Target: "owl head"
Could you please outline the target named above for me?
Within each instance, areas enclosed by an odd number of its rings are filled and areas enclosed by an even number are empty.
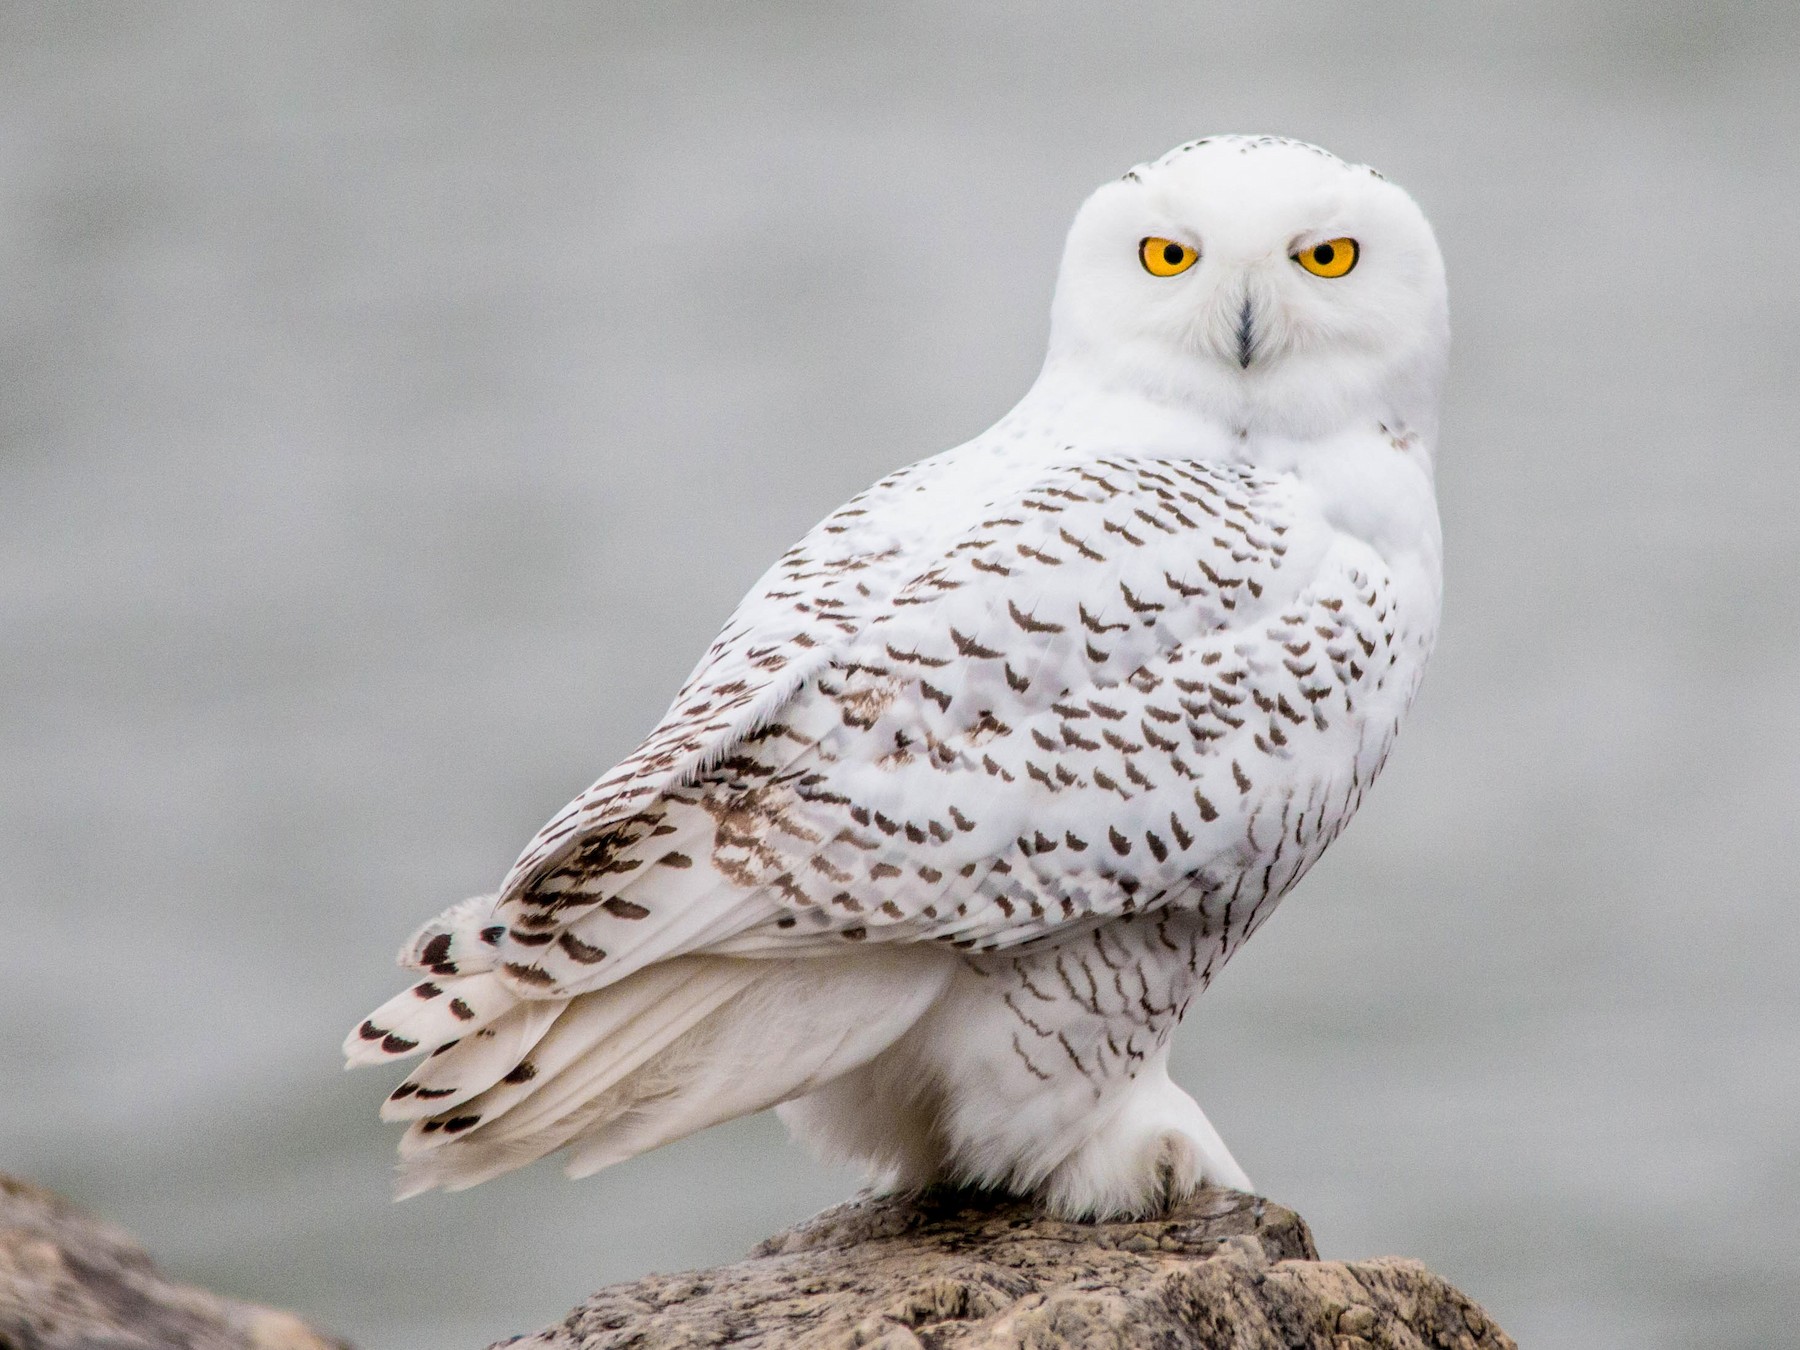
[[[1098,189],[1079,210],[1065,248],[1052,315],[1050,362],[1061,369],[1206,415],[1238,431],[1311,438],[1366,423],[1405,424],[1431,438],[1449,343],[1443,262],[1430,226],[1411,196],[1373,171],[1301,142],[1265,136],[1221,136],[1190,142]]]

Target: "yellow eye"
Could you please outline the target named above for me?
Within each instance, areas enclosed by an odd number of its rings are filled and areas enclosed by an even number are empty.
[[[1146,271],[1155,276],[1164,277],[1174,276],[1189,269],[1199,258],[1198,252],[1194,249],[1163,237],[1147,237],[1141,241],[1139,252],[1141,262]]]
[[[1336,278],[1344,276],[1355,267],[1359,256],[1359,246],[1354,239],[1343,237],[1319,244],[1293,255],[1294,260],[1306,271],[1322,278]]]

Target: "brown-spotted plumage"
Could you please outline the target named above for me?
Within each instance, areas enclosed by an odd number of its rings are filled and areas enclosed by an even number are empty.
[[[1019,407],[976,441],[892,475],[820,523],[754,587],[647,740],[539,832],[493,897],[463,903],[419,933],[401,958],[427,977],[371,1016],[346,1042],[355,1062],[428,1052],[384,1111],[407,1121],[408,1186],[465,1185],[564,1146],[587,1171],[732,1115],[779,1103],[801,1133],[906,1185],[945,1176],[1037,1192],[1068,1213],[1137,1210],[1200,1179],[1246,1181],[1196,1105],[1166,1078],[1167,1039],[1191,1000],[1343,829],[1383,764],[1436,632],[1439,548],[1430,477],[1442,285],[1423,220],[1399,190],[1309,148],[1229,140],[1170,157],[1095,195],[1071,235],[1046,373]],[[1359,228],[1358,269],[1410,249],[1425,261],[1377,282],[1423,287],[1422,330],[1382,379],[1353,364],[1323,400],[1284,392],[1343,324],[1208,220],[1206,192],[1261,185],[1266,215],[1315,213],[1322,229]],[[1193,261],[1153,285],[1209,279],[1148,326],[1169,349],[1130,353],[1147,322],[1090,273],[1091,236],[1159,235],[1173,209],[1197,218]],[[1271,371],[1241,361],[1246,322]]]

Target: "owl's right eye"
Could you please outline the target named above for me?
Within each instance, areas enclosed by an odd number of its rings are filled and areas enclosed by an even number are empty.
[[[1146,271],[1155,276],[1164,277],[1174,276],[1189,269],[1199,260],[1198,250],[1162,237],[1146,237],[1140,243],[1139,254],[1141,262]]]

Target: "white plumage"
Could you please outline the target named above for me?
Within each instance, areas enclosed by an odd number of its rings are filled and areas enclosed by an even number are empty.
[[[1383,763],[1433,644],[1441,587],[1431,457],[1448,335],[1441,258],[1417,206],[1377,174],[1295,141],[1227,136],[1191,143],[1101,189],[1081,208],[1064,255],[1045,370],[1018,407],[976,440],[889,476],[818,525],[757,583],[644,745],[563,810],[531,843],[495,895],[461,903],[421,930],[400,958],[427,977],[371,1015],[345,1043],[352,1064],[427,1053],[382,1113],[412,1123],[402,1144],[403,1192],[470,1185],[564,1147],[580,1175],[731,1117],[778,1104],[796,1133],[902,1187],[943,1179],[1034,1193],[1065,1214],[1144,1212],[1206,1180],[1249,1183],[1196,1104],[1167,1078],[1168,1039],[1190,1001],[1345,826]]]

